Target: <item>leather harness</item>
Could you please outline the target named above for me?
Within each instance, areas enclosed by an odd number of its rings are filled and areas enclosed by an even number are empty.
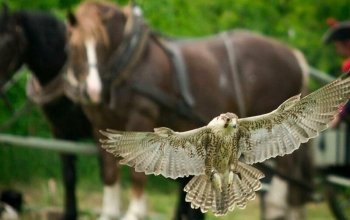
[[[40,105],[46,104],[55,100],[65,95],[64,87],[65,81],[64,77],[63,76],[63,71],[61,71],[57,76],[46,85],[44,86],[40,85],[40,83],[36,77],[32,74],[28,76],[27,84],[26,89],[26,93],[29,99],[33,102]]]
[[[247,114],[244,101],[243,91],[241,87],[241,81],[238,68],[237,61],[234,48],[233,49],[233,44],[230,40],[227,32],[223,32],[221,35],[224,41],[225,48],[228,56],[229,65],[233,84],[234,92],[233,90],[233,95],[236,99],[238,104],[238,112],[239,117],[245,117],[248,115]]]

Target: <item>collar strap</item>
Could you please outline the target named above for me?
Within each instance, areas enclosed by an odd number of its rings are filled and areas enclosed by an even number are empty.
[[[44,86],[40,85],[40,83],[38,79],[32,74],[30,74],[27,82],[26,91],[27,95],[31,101],[35,102],[34,103],[42,105],[53,101],[63,96],[64,94],[64,81],[62,72],[58,75],[46,85]]]
[[[124,13],[127,15],[127,21],[125,25],[125,28],[123,40],[118,48],[112,55],[108,63],[107,74],[101,79],[105,82],[112,82],[113,85],[119,85],[129,76],[130,70],[135,64],[139,59],[141,55],[143,50],[145,49],[146,41],[149,31],[148,27],[143,21],[140,16],[135,14],[134,10],[128,10]]]

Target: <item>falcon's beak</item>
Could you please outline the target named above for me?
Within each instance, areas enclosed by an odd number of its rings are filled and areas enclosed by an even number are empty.
[[[232,126],[233,128],[237,128],[237,119],[232,119]]]

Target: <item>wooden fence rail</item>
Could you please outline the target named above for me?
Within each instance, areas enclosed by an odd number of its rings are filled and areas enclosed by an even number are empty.
[[[310,76],[313,80],[315,80],[324,85],[329,83],[334,80],[335,80],[335,78],[326,73],[319,70],[311,66],[309,66],[309,70]]]
[[[6,143],[7,144],[28,148],[40,149],[47,150],[58,151],[56,152],[67,153],[82,154],[89,155],[96,155],[98,152],[98,146],[92,144],[86,143],[82,143],[55,139],[45,138],[29,137],[14,135],[4,134],[0,134],[0,142],[4,147]]]

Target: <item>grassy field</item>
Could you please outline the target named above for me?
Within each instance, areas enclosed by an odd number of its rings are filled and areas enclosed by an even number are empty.
[[[30,185],[23,183],[17,183],[12,186],[24,192],[26,204],[24,213],[21,219],[38,219],[44,212],[52,210],[61,212],[62,208],[62,187],[58,182],[57,195],[51,195],[48,185],[49,180],[40,179],[42,180],[36,180]],[[157,190],[150,184],[148,184],[147,191],[147,197],[149,208],[149,220],[167,220],[172,218],[177,200],[176,189],[177,185],[171,182],[169,190]],[[86,220],[95,219],[99,212],[99,206],[102,201],[102,188],[98,186],[94,186],[81,182],[79,185],[78,193],[80,212],[80,219]],[[257,200],[250,202],[245,210],[236,210],[226,216],[218,218],[210,214],[206,217],[209,220],[219,219],[223,220],[236,219],[260,219],[258,198]],[[311,203],[307,205],[307,219],[312,220],[328,220],[333,218],[326,204],[324,202],[320,203]],[[123,197],[124,204],[127,204],[128,196],[130,194],[130,190],[129,186],[124,186]],[[127,209],[126,205],[122,208]]]
[[[33,177],[28,176],[28,179],[18,180],[13,179],[6,182],[0,182],[0,190],[9,187],[19,190],[24,194],[25,206],[25,210],[21,219],[38,219],[49,211],[61,212],[63,201],[63,189],[60,178],[55,177],[57,169],[50,178],[46,177],[39,177],[34,174]],[[97,162],[94,157],[90,157],[80,156],[78,162],[78,168],[84,175],[80,176],[77,189],[80,212],[80,219],[86,220],[95,219],[99,212],[99,208],[102,201],[102,185],[99,179],[99,175],[96,171]],[[159,177],[149,176],[147,186],[147,197],[149,209],[149,220],[167,220],[172,218],[177,200],[177,185],[175,181]],[[256,200],[248,204],[247,208],[243,210],[236,210],[228,215],[220,218],[217,218],[210,214],[206,218],[210,220],[219,219],[223,220],[236,219],[260,219],[259,208],[259,202],[257,198]],[[307,219],[312,220],[328,220],[333,218],[325,202],[319,203],[309,203],[307,206]],[[128,195],[130,194],[129,169],[123,166],[122,171],[123,205],[123,209],[127,209]],[[92,171],[90,175],[84,176],[89,169]],[[56,163],[54,158],[58,156],[53,156],[53,162]],[[26,164],[21,163],[24,169]]]

